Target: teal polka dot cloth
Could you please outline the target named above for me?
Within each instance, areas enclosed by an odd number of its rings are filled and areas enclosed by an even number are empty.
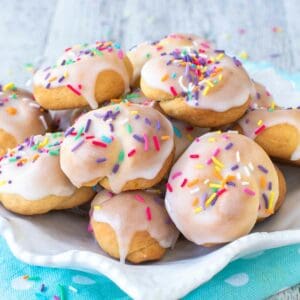
[[[82,300],[131,299],[122,290],[106,277],[101,275],[94,275],[73,270],[38,267],[25,264],[13,257],[4,240],[0,237],[0,299],[10,300],[35,299],[74,300],[78,299]],[[300,282],[300,244],[259,252],[237,260],[231,263],[211,280],[190,293],[184,298],[185,300],[204,299],[219,299],[226,300],[237,299],[241,300],[246,299],[263,299]],[[292,76],[285,74],[281,74],[288,79],[292,79],[300,88],[300,73]],[[265,62],[260,64],[247,64],[248,69],[257,69],[269,67]]]
[[[64,269],[48,268],[31,266],[23,263],[14,258],[3,239],[0,239],[0,248],[1,252],[0,261],[0,291],[1,299],[10,300],[47,299],[64,300],[87,300],[130,299],[124,292],[117,287],[114,283],[104,276],[100,275],[94,275],[82,272]],[[281,290],[296,284],[300,282],[300,244],[281,248],[263,251],[253,254],[233,262],[211,280],[192,292],[184,298],[185,300],[212,299],[220,299],[224,300],[239,299],[262,299],[274,294]]]

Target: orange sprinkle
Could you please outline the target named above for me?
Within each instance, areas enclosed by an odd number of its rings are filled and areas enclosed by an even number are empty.
[[[34,162],[39,158],[39,154],[35,154],[32,159],[33,163]]]
[[[198,205],[199,201],[199,199],[197,196],[193,201],[192,206],[194,206]]]
[[[261,176],[259,182],[260,182],[260,186],[263,190],[266,186],[266,180],[265,176]]]
[[[166,81],[169,77],[168,73],[167,75],[166,73],[161,79],[161,81]]]
[[[218,170],[215,170],[214,173],[215,177],[219,179],[219,180],[223,180],[224,179],[221,174]]]
[[[167,136],[163,136],[162,135],[161,140],[169,140],[170,136],[166,135]]]
[[[199,184],[199,178],[196,178],[192,180],[187,184],[188,187],[192,187],[196,185],[198,182]]]
[[[9,115],[15,115],[17,113],[17,109],[13,107],[8,107],[7,106],[6,111]]]

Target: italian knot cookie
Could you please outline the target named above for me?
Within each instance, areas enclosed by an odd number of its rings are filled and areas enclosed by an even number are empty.
[[[165,203],[168,213],[178,229],[186,238],[199,245],[219,244],[229,242],[249,233],[257,221],[268,217],[273,214],[283,201],[285,190],[285,182],[283,176],[278,172],[268,156],[260,146],[245,136],[230,132],[222,133],[216,132],[206,134],[195,140],[173,166],[169,177],[165,199]]]
[[[7,209],[20,214],[28,215],[44,213],[54,209],[60,209],[71,208],[89,200],[94,194],[91,189],[86,188],[80,189],[76,189],[61,170],[59,160],[60,147],[62,142],[63,137],[63,133],[47,133],[45,136],[39,135],[30,137],[23,143],[19,145],[0,158],[0,200]]]
[[[191,48],[182,48],[156,58],[149,60],[142,69],[141,76],[141,89],[146,96],[154,100],[160,101],[160,105],[163,111],[168,115],[177,119],[183,120],[200,127],[214,127],[228,124],[238,119],[244,114],[248,107],[252,88],[252,83],[248,75],[238,60],[225,55],[224,51],[218,50],[206,52]]]
[[[296,109],[258,109],[250,111],[241,119],[238,122],[237,129],[243,134],[254,140],[256,142],[272,157],[300,166],[300,109],[294,108]]]
[[[135,46],[126,53],[133,67],[132,86],[139,86],[140,77],[142,68],[146,62],[150,59],[160,56],[161,54],[170,52],[177,48],[188,47],[194,47],[198,49],[207,50],[212,49],[212,46],[210,42],[196,35],[190,34],[173,33],[164,37],[163,39],[153,42],[144,42]]]
[[[129,84],[132,72],[131,64],[121,49],[119,44],[110,42],[97,42],[91,45],[87,44],[77,45],[66,49],[64,53],[58,60],[54,66],[42,69],[36,72],[33,79],[33,89],[36,100],[44,107],[48,109],[59,110],[64,109],[77,108],[89,105],[93,109],[97,108],[99,103],[118,97],[129,90]]]
[[[179,232],[171,221],[164,207],[162,199],[155,194],[143,191],[134,191],[126,192],[116,195],[104,190],[98,194],[92,202],[91,217],[91,225],[96,239],[103,250],[113,257],[118,258],[123,262],[127,260],[134,263],[140,263],[145,261],[158,260],[165,254],[166,250],[174,245],[178,237]]]
[[[28,136],[39,134],[44,134],[51,126],[51,120],[49,114],[34,101],[32,95],[28,92],[23,90],[17,89],[13,83],[9,83],[0,88],[0,155],[3,155],[9,148],[13,148],[24,141]]]
[[[65,133],[65,138],[62,144],[60,161],[62,169],[75,186],[91,186],[98,182],[104,187],[118,193],[125,190],[142,189],[152,186],[160,181],[170,168],[174,155],[174,141],[172,125],[162,114],[153,108],[140,105],[123,103],[115,105],[110,105],[97,110],[88,112],[79,118]]]

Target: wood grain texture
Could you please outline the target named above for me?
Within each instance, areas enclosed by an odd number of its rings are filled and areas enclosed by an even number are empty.
[[[0,79],[2,83],[13,81],[20,85],[24,85],[25,80],[31,76],[23,69],[24,63],[36,63],[37,59],[46,57],[46,63],[53,64],[64,48],[74,44],[104,39],[109,39],[120,42],[127,49],[143,40],[156,40],[171,32],[185,32],[194,33],[212,40],[219,48],[226,49],[229,53],[238,54],[243,50],[247,51],[251,60],[256,61],[266,60],[271,62],[276,66],[291,72],[300,71],[300,61],[299,57],[300,49],[300,7],[299,0],[274,0],[270,1],[256,0],[213,0],[181,0],[173,1],[153,0],[149,1],[129,0],[52,0],[48,1],[32,0],[28,1],[10,0],[0,0],[0,33],[2,37],[2,44],[0,48],[1,67],[0,72]],[[276,299],[296,299],[300,298],[299,286],[280,294]],[[272,32],[273,27],[283,28],[283,32]]]

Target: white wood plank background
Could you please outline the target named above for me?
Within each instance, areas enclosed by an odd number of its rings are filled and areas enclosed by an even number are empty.
[[[281,68],[291,72],[300,71],[300,0],[294,0],[250,0],[242,0],[238,1],[230,0],[179,0],[175,1],[153,0],[149,1],[127,0],[52,0],[45,1],[36,0],[0,0],[0,34],[1,38],[0,57],[0,83],[12,81],[22,86],[31,75],[24,68],[24,63],[32,63],[36,65],[42,58],[52,64],[65,47],[78,43],[89,42],[101,39],[111,39],[120,42],[127,49],[143,40],[155,40],[171,32],[185,32],[194,33],[212,40],[218,47],[237,54],[244,50],[249,54],[249,59],[256,61],[266,60]],[[300,298],[299,286],[279,295],[280,299],[293,299]],[[283,32],[272,32],[273,27],[280,28]]]

